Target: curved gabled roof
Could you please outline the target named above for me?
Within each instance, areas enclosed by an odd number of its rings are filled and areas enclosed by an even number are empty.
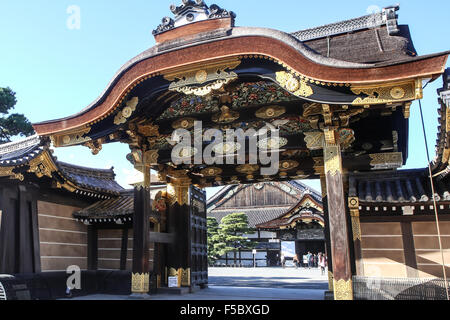
[[[0,145],[0,177],[11,177],[23,180],[25,172],[34,172],[40,178],[44,176],[51,177],[58,184],[67,189],[84,195],[96,197],[105,197],[113,195],[119,195],[123,189],[115,180],[115,174],[113,168],[109,169],[96,169],[78,166],[58,161],[52,154],[48,139],[37,136],[33,136],[28,138],[14,142]]]
[[[320,82],[348,84],[376,83],[417,78],[434,78],[442,73],[448,56],[448,52],[420,57],[409,55],[390,55],[396,59],[380,61],[373,63],[357,63],[322,55],[318,49],[314,50],[302,41],[302,32],[290,34],[281,31],[261,28],[236,27],[225,17],[214,15],[195,21],[195,12],[192,22],[180,25],[167,19],[167,30],[157,36],[157,40],[170,33],[173,37],[143,52],[125,64],[116,74],[105,90],[94,102],[77,114],[61,119],[34,124],[35,131],[41,135],[48,135],[69,130],[100,121],[112,113],[126,93],[148,76],[168,72],[173,69],[198,63],[202,64],[219,58],[234,57],[245,55],[259,55],[276,61],[302,76]],[[385,19],[381,19],[378,27],[384,26],[391,33],[393,17],[391,8]],[[344,32],[355,31],[345,27],[341,33],[334,32],[331,36],[338,36]],[[364,28],[357,27],[357,30],[371,30],[372,26],[366,24]],[[210,9],[203,4],[202,11]],[[189,10],[183,10],[183,14],[189,14]],[[186,5],[194,7],[193,3]],[[394,35],[400,39],[402,36]]]

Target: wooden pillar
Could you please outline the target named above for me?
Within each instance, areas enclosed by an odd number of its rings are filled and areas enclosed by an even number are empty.
[[[322,201],[324,214],[325,230],[324,228],[325,242],[325,246],[327,258],[328,276],[328,287],[329,291],[334,292],[333,285],[332,256],[331,252],[330,229],[329,219],[327,191],[325,175],[323,174],[321,177]]]
[[[132,294],[145,294],[149,292],[150,275],[149,252],[149,222],[151,208],[150,185],[150,168],[145,165],[144,172],[144,187],[136,187],[134,191],[134,204],[133,227],[133,256],[132,279]]]
[[[356,269],[356,273],[359,277],[364,275],[364,269],[362,257],[361,235],[361,231],[359,213],[359,197],[349,197],[348,204],[350,212],[352,233],[353,235],[354,254]]]
[[[98,268],[98,230],[97,228],[93,226],[89,226],[88,229],[88,270],[97,270]]]
[[[124,228],[122,232],[121,254],[120,261],[120,270],[126,270],[127,259],[128,255],[128,230],[129,232],[128,228]]]
[[[191,223],[190,200],[189,196],[191,181],[187,176],[186,171],[179,171],[172,171],[168,173],[167,193],[168,199],[168,223],[167,221],[168,232],[175,235],[174,243],[168,244],[167,249],[167,259],[166,264],[167,276],[178,276],[178,286],[191,287]]]
[[[330,231],[331,253],[333,264],[333,283],[335,300],[352,300],[353,298],[351,265],[345,201],[342,166],[342,160],[341,149],[337,140],[337,133],[333,130],[325,129],[324,164],[324,171],[326,180]]]

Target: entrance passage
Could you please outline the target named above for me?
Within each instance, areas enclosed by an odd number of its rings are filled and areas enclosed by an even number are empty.
[[[209,278],[208,282],[210,287],[220,287],[257,288],[290,289],[321,290],[325,291],[328,290],[328,280],[327,271],[323,276],[319,268],[308,269],[299,267],[298,269],[293,266],[284,268],[280,267],[256,268],[230,268],[210,267],[208,271]]]

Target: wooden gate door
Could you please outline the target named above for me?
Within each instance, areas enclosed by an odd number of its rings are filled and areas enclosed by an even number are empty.
[[[190,189],[190,198],[191,202],[190,211],[190,222],[191,226],[190,230],[191,246],[191,286],[196,286],[205,287],[208,282],[207,244],[207,230],[206,207],[206,192],[193,186]]]

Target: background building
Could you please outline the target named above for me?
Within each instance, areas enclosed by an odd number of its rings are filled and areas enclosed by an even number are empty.
[[[323,214],[321,195],[302,183],[295,181],[287,182],[262,182],[254,184],[229,186],[222,189],[207,202],[207,216],[216,218],[219,224],[223,217],[233,213],[246,213],[250,227],[255,229],[255,233],[247,237],[257,242],[256,266],[278,266],[281,252],[281,241],[295,242],[296,252],[302,254],[306,251],[310,250],[317,253],[320,251],[324,252],[325,246]],[[238,265],[253,266],[253,255],[252,250],[240,250],[238,256]],[[217,265],[234,265],[233,253],[229,253],[217,261]]]

